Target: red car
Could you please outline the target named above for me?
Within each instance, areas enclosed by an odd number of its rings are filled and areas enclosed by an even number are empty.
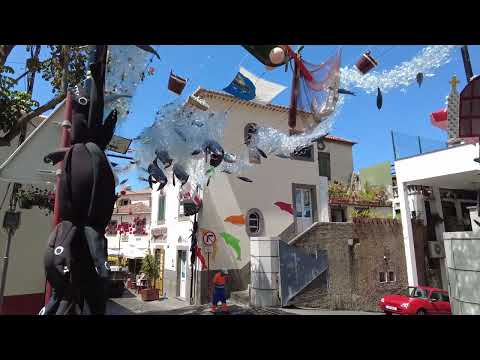
[[[423,286],[418,286],[414,287],[409,287],[403,290],[399,294],[391,295],[387,295],[380,299],[379,306],[384,313],[388,315],[394,314],[407,315],[451,315],[451,308],[450,306],[448,292],[445,290]]]

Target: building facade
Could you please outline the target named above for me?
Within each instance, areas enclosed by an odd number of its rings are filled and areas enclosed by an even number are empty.
[[[198,266],[193,280],[196,302],[208,302],[208,283],[214,270],[225,268],[229,270],[231,280],[230,291],[247,289],[250,279],[250,237],[281,235],[288,239],[306,230],[317,221],[329,221],[328,180],[350,181],[353,170],[352,147],[355,142],[328,135],[324,141],[326,146],[313,144],[301,153],[292,154],[291,159],[282,159],[272,155],[265,159],[252,158],[253,167],[241,175],[253,179],[252,183],[243,182],[221,173],[212,178],[209,186],[202,191],[202,206],[197,216],[199,229],[198,240],[203,257],[209,261],[210,273]],[[170,184],[161,191],[152,191],[152,232],[158,232],[159,236],[153,242],[154,246],[165,250],[165,278],[167,296],[190,297],[190,238],[194,218],[184,218],[178,197],[179,185],[175,188]],[[252,126],[263,126],[272,127],[288,133],[288,107],[273,105],[262,105],[252,102],[247,102],[226,94],[199,88],[194,94],[204,99],[209,105],[211,111],[219,112],[229,110],[229,118],[224,130],[223,144],[226,151],[236,153],[246,148],[248,140],[248,129]],[[202,241],[203,237],[213,234],[215,240],[212,251],[208,255]]]

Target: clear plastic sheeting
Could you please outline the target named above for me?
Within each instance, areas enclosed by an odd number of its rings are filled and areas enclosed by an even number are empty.
[[[453,45],[432,45],[422,49],[419,54],[409,61],[404,62],[396,66],[392,69],[379,72],[374,71],[365,75],[361,74],[356,67],[345,67],[341,69],[340,82],[340,87],[345,89],[358,88],[362,89],[368,93],[374,93],[379,87],[384,94],[393,89],[406,87],[416,82],[416,77],[418,73],[422,73],[427,77],[435,76],[430,72],[448,63],[451,59],[452,53],[457,46]]]
[[[119,124],[125,119],[128,114],[129,108],[137,87],[141,82],[145,75],[145,70],[149,62],[149,58],[151,54],[133,45],[113,45],[109,47],[105,88],[105,114],[109,114],[111,110],[117,109],[118,113],[118,117],[117,124]]]
[[[228,113],[218,112],[202,111],[198,109],[184,104],[180,99],[164,106],[158,113],[153,125],[144,129],[138,137],[134,140],[137,164],[125,169],[129,171],[133,167],[142,167],[146,169],[156,156],[156,151],[167,151],[174,163],[179,163],[190,176],[191,181],[200,184],[205,184],[208,179],[207,170],[211,167],[205,160],[204,145],[206,141],[214,140],[223,146],[223,133]]]

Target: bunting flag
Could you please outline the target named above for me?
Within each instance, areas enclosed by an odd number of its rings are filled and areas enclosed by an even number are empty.
[[[287,88],[285,86],[272,82],[266,80],[256,76],[248,71],[244,68],[240,66],[240,70],[233,81],[225,88],[222,90],[234,96],[246,101],[254,101],[263,104],[268,104],[279,94]]]

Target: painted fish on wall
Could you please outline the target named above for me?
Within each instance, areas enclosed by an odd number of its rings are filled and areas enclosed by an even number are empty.
[[[292,204],[290,204],[283,202],[280,201],[273,203],[282,210],[287,212],[293,215],[293,209]]]
[[[242,215],[231,215],[224,219],[225,222],[229,222],[236,225],[244,225],[245,223],[245,219],[244,215],[240,214]]]
[[[226,244],[228,245],[236,252],[237,256],[237,260],[241,260],[241,255],[240,240],[234,236],[228,233],[224,232],[220,233],[220,234],[223,238],[224,239]]]

